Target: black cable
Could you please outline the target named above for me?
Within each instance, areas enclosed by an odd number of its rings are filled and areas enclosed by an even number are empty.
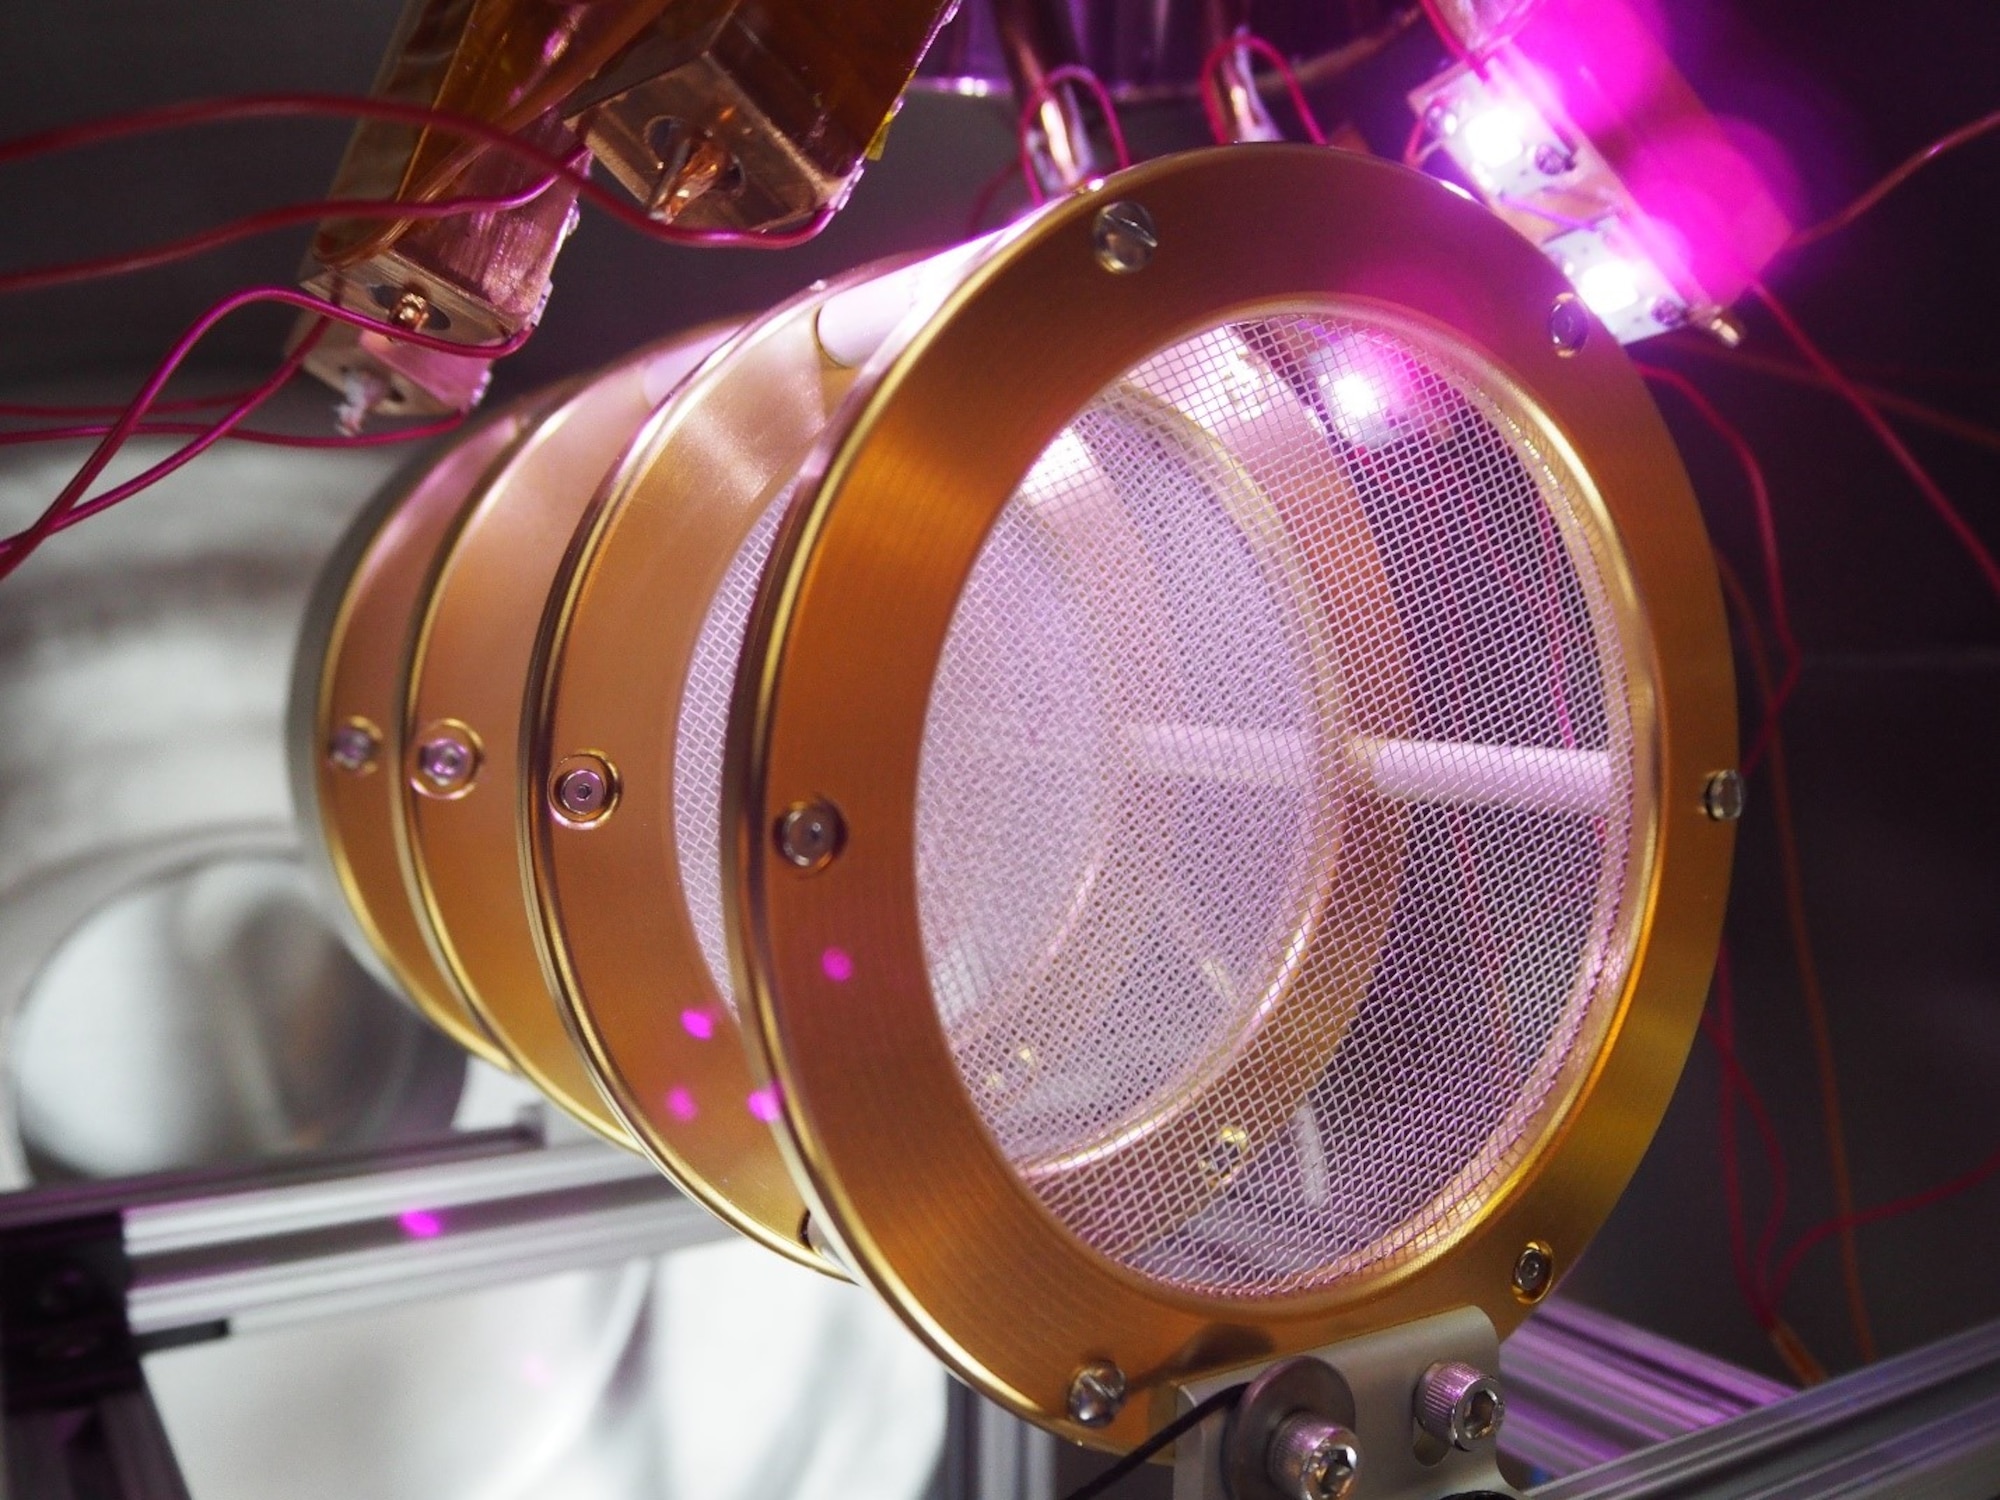
[[[1067,1496],[1063,1500],[1093,1500],[1114,1484],[1136,1470],[1154,1455],[1216,1412],[1233,1408],[1247,1386],[1239,1383],[1212,1394],[1156,1431],[1112,1466]]]

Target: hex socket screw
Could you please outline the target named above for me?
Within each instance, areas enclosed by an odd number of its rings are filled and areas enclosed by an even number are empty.
[[[1270,1479],[1289,1500],[1345,1500],[1356,1484],[1360,1461],[1358,1443],[1352,1431],[1309,1411],[1286,1418],[1272,1439],[1267,1464]]]
[[[1536,1241],[1525,1246],[1519,1254],[1514,1266],[1511,1279],[1512,1288],[1518,1300],[1531,1304],[1539,1301],[1549,1290],[1553,1282],[1554,1258],[1552,1249],[1544,1243]]]
[[[467,732],[455,726],[441,726],[430,731],[417,745],[413,783],[418,791],[432,796],[449,796],[463,791],[471,785],[478,767],[478,750]]]
[[[554,810],[563,820],[575,824],[591,824],[608,815],[616,801],[617,786],[615,772],[601,756],[586,753],[567,757],[555,767],[549,781],[550,799]]]
[[[1080,1425],[1094,1428],[1109,1425],[1116,1417],[1127,1399],[1128,1387],[1124,1372],[1114,1362],[1099,1360],[1085,1364],[1075,1373],[1070,1386],[1067,1403],[1069,1416]]]
[[[329,735],[326,750],[327,763],[335,769],[351,774],[360,774],[373,768],[381,748],[381,736],[372,725],[363,720],[353,719],[336,727]]]
[[[774,833],[776,845],[781,856],[796,869],[808,872],[820,869],[830,863],[844,845],[846,833],[844,821],[837,807],[822,798],[792,803],[778,819]]]
[[[1419,1380],[1413,1405],[1418,1426],[1436,1440],[1467,1452],[1494,1437],[1505,1417],[1505,1402],[1497,1380],[1474,1367],[1459,1361],[1433,1363]]]

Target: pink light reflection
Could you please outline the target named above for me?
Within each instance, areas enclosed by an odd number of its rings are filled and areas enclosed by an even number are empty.
[[[685,1122],[693,1120],[698,1114],[698,1108],[690,1091],[684,1087],[677,1086],[670,1090],[666,1096],[665,1103],[669,1114],[678,1121]]]
[[[775,1123],[781,1114],[775,1086],[765,1086],[754,1091],[747,1097],[746,1104],[751,1114],[764,1123]]]
[[[411,1210],[399,1215],[399,1224],[406,1234],[416,1239],[432,1239],[442,1234],[444,1227],[442,1216],[435,1212],[423,1210]]]
[[[693,1038],[704,1041],[711,1039],[714,1033],[714,1018],[704,1010],[689,1008],[681,1013],[680,1022],[684,1030]]]
[[[1650,260],[1677,276],[1692,276],[1710,298],[1727,305],[1756,277],[1791,234],[1790,222],[1756,162],[1738,146],[1674,66],[1661,40],[1663,16],[1647,0],[1541,0],[1511,40],[1510,49],[1526,67],[1519,79],[1536,95],[1545,114],[1554,106],[1584,135],[1617,142],[1617,171],[1647,223],[1635,225]]]
[[[830,946],[822,951],[821,964],[822,971],[828,979],[836,983],[847,983],[854,975],[854,964],[851,955],[845,950],[836,946]]]

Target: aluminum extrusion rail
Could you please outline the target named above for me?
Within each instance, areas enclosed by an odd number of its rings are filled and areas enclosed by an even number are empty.
[[[0,1371],[9,1397],[0,1435],[0,1493],[24,1496],[107,1495],[122,1500],[188,1500],[187,1490],[147,1384],[141,1358],[151,1350],[668,1252],[730,1235],[727,1227],[678,1192],[643,1159],[590,1139],[550,1146],[532,1119],[513,1129],[455,1134],[389,1150],[291,1158],[232,1168],[39,1189],[0,1197]]]
[[[1738,1417],[1536,1488],[1532,1500],[1812,1500],[1988,1500],[2000,1493],[2000,1321],[1991,1322],[1846,1375]]]
[[[1703,1429],[1793,1396],[1796,1389],[1558,1295],[1547,1301],[1501,1345],[1500,1371],[1506,1392],[1507,1418],[1500,1435],[1501,1451],[1546,1477],[1565,1477],[1689,1432]]]
[[[89,1215],[118,1215],[130,1274],[125,1299],[131,1333],[148,1349],[665,1253],[730,1235],[726,1226],[677,1191],[643,1158],[593,1140],[546,1146],[533,1127],[452,1136],[386,1151],[288,1159],[242,1168],[34,1190],[0,1199],[0,1230],[55,1224]]]
[[[125,1223],[133,1277],[127,1301],[132,1332],[153,1347],[223,1327],[241,1333],[665,1253],[729,1236],[728,1227],[674,1189],[648,1164],[608,1146],[584,1142],[438,1169],[386,1172],[358,1180],[241,1194],[213,1203],[134,1211]]]

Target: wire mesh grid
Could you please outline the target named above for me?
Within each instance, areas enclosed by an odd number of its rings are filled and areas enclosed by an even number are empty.
[[[919,915],[937,1011],[971,1101],[1001,1152],[1059,1220],[1089,1245],[1165,1283],[1210,1294],[1273,1296],[1367,1274],[1450,1239],[1533,1147],[1565,1064],[1593,1048],[1622,988],[1631,945],[1623,903],[1634,842],[1634,758],[1624,654],[1575,475],[1443,348],[1360,313],[1303,312],[1215,329],[1172,346],[1102,392],[1048,448],[997,519],[961,598],[933,684],[917,797]]]
[[[732,1015],[737,1011],[722,905],[720,824],[725,738],[739,656],[761,573],[773,547],[794,486],[786,485],[769,500],[740,544],[708,606],[691,655],[676,728],[673,791],[675,846],[680,865],[681,893],[714,989]]]

